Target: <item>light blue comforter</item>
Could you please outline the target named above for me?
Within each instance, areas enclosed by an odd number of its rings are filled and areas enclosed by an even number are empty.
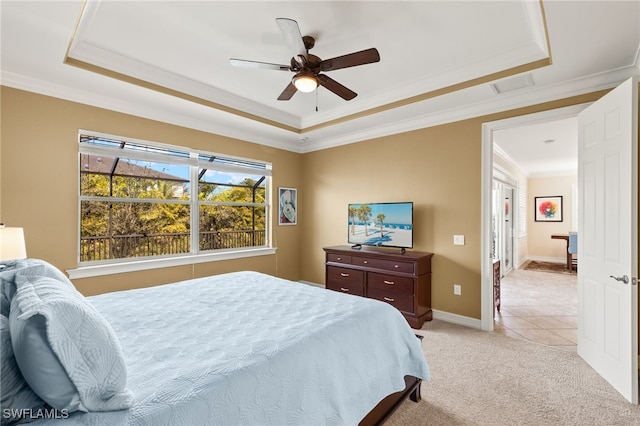
[[[431,376],[419,342],[400,313],[388,304],[360,297],[347,295],[254,272],[238,272],[156,287],[94,296],[89,299],[111,324],[119,339],[124,352],[128,374],[127,388],[134,393],[135,404],[130,410],[102,413],[74,413],[66,420],[41,420],[34,424],[131,425],[356,425],[385,395],[404,389],[404,375],[411,375],[428,381]]]

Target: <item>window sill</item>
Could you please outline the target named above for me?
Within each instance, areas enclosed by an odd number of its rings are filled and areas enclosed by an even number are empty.
[[[79,279],[107,275],[140,271],[161,268],[187,265],[201,263],[243,258],[276,254],[276,248],[256,248],[258,249],[241,250],[218,252],[199,255],[188,255],[177,257],[128,261],[124,262],[86,266],[81,266],[75,269],[70,269],[66,271],[70,279]]]

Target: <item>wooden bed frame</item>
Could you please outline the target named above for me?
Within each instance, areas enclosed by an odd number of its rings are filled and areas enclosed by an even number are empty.
[[[419,402],[421,399],[420,387],[422,380],[412,376],[405,376],[405,388],[403,391],[397,392],[388,396],[379,403],[363,418],[359,424],[359,426],[371,426],[383,424],[391,415],[404,401],[408,397],[415,402]]]

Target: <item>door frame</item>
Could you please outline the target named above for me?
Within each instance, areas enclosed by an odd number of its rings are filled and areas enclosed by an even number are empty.
[[[490,256],[491,252],[492,212],[493,162],[493,133],[499,130],[574,117],[593,102],[580,104],[489,122],[482,123],[481,172],[481,252],[481,317],[480,326],[483,331],[493,331],[494,319],[493,294],[493,268]]]

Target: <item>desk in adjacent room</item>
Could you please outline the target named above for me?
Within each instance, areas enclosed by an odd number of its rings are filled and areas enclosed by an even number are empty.
[[[562,239],[566,241],[566,251],[567,261],[566,259],[567,265],[567,270],[571,271],[572,267],[571,263],[572,261],[572,257],[568,250],[569,248],[569,235],[567,234],[552,234],[551,237],[553,239]]]

